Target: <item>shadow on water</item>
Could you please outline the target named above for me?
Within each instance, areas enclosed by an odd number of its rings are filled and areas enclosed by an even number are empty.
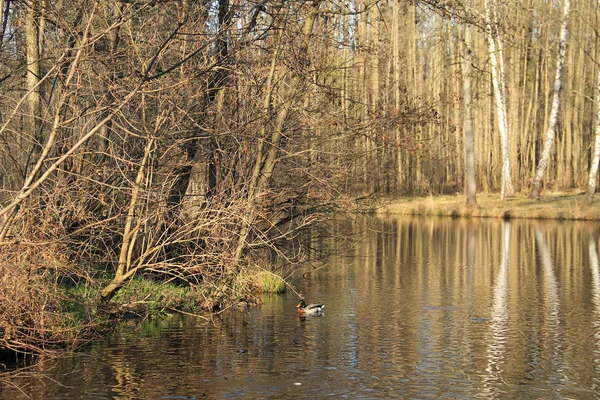
[[[329,254],[326,268],[297,271],[295,285],[309,300],[325,302],[325,316],[299,318],[296,314],[297,297],[293,293],[265,298],[262,308],[233,311],[217,316],[212,323],[179,316],[146,324],[141,327],[122,327],[116,334],[68,357],[37,367],[39,373],[18,376],[0,390],[0,399],[31,398],[71,399],[148,398],[178,399],[207,398],[253,399],[274,398],[424,398],[600,398],[600,270],[598,258],[599,228],[597,224],[487,220],[425,219],[380,220],[369,217],[336,221],[338,233],[352,232],[357,240],[351,243],[334,240],[313,239],[313,252]]]

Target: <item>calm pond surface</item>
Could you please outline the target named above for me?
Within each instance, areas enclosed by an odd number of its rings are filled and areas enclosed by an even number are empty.
[[[158,399],[162,398],[285,399],[346,398],[353,399],[456,399],[482,398],[515,399],[600,399],[600,269],[598,255],[599,223],[431,219],[388,219],[363,218],[338,224],[338,233],[356,232],[356,241],[327,243],[314,235],[314,252],[334,249],[323,269],[307,267],[293,278],[297,288],[311,301],[325,302],[325,316],[299,319],[294,311],[298,299],[293,293],[265,298],[261,308],[226,312],[210,321],[178,316],[137,327],[122,326],[119,332],[49,366],[39,366],[46,377],[24,376],[13,381],[22,388],[5,387],[0,389],[1,399],[24,398],[26,394],[36,399]]]

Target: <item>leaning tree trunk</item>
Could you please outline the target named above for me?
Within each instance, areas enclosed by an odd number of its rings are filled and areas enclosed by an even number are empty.
[[[570,0],[564,0],[560,34],[559,49],[555,78],[553,98],[548,127],[541,156],[539,161],[530,195],[531,199],[539,199],[541,190],[542,180],[546,170],[555,139],[560,101],[560,93],[562,85],[562,72],[565,60],[567,40],[568,35],[567,24],[570,7]]]
[[[20,190],[16,193],[11,201],[0,209],[0,218],[4,219],[4,223],[0,228],[0,245],[3,243],[10,229],[13,219],[18,211],[22,202],[26,199],[84,143],[96,133],[106,122],[111,120],[129,100],[131,94],[105,118],[95,126],[61,156],[53,160],[51,164],[47,165],[48,158],[54,147],[58,134],[62,127],[67,105],[71,98],[66,90],[59,96],[53,118],[52,126],[49,131],[42,148],[41,139],[33,146],[40,145],[36,155],[37,161],[33,165],[33,161],[27,160],[25,168],[26,176]],[[47,72],[44,78],[40,77],[39,60],[39,34],[36,26],[34,6],[36,2],[32,2],[27,12],[26,33],[26,38],[28,65],[27,77],[28,91],[25,96],[28,101],[30,109],[36,110],[40,107],[41,99],[39,92],[39,85],[52,71]],[[90,31],[97,8],[97,3],[95,3],[91,12],[87,25],[84,30],[80,45],[68,68],[65,69],[62,87],[67,88],[75,77],[77,69],[88,46],[90,37]],[[30,123],[35,126],[30,129],[37,130],[39,113],[32,113]],[[35,131],[30,133],[35,136]],[[34,155],[33,150],[29,155]],[[30,163],[34,166],[29,168]],[[40,172],[45,168],[44,173]]]
[[[139,164],[137,174],[131,190],[131,199],[127,211],[116,273],[112,280],[101,290],[99,296],[102,301],[108,301],[112,298],[128,279],[134,275],[140,267],[131,268],[128,255],[135,244],[138,228],[134,226],[135,213],[138,206],[142,183],[146,176],[147,164],[152,154],[155,140],[153,137],[148,137],[145,148],[143,158]],[[156,126],[160,125],[159,121]]]

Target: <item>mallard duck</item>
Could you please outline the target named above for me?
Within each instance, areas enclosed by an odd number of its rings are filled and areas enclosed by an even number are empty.
[[[307,304],[304,299],[301,299],[299,304],[297,306],[297,312],[299,316],[312,315],[321,315],[323,312],[324,304],[320,303],[317,303]]]

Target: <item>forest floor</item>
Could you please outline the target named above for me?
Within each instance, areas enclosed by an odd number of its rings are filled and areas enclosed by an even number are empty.
[[[600,220],[600,196],[597,195],[593,205],[586,206],[584,193],[563,193],[543,193],[540,200],[535,200],[528,198],[528,193],[518,193],[513,197],[502,200],[499,194],[487,193],[477,194],[477,207],[466,207],[466,195],[461,195],[391,198],[380,198],[372,205],[377,215],[411,215],[465,217],[537,219],[578,220]]]

